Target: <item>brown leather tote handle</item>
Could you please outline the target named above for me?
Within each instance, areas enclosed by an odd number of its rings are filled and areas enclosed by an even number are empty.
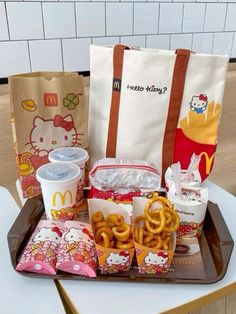
[[[184,49],[176,49],[176,59],[173,74],[171,90],[170,95],[169,106],[166,125],[165,130],[162,151],[162,185],[164,188],[164,175],[166,170],[173,162],[174,146],[176,131],[178,124],[179,116],[181,108],[182,101],[185,83],[185,79],[189,60],[190,56],[190,50]]]
[[[130,48],[123,45],[117,45],[114,47],[113,58],[113,77],[112,94],[110,112],[107,141],[106,152],[106,157],[116,157],[117,134],[118,126],[119,115],[120,97],[121,89],[122,73],[123,67],[124,51]]]

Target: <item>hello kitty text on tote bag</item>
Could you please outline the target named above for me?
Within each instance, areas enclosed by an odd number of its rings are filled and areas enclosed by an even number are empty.
[[[92,45],[90,51],[90,94],[89,117],[89,135],[91,164],[104,157],[115,157],[129,159],[143,159],[154,163],[163,175],[168,166],[175,162],[180,161],[183,169],[188,167],[193,152],[201,156],[199,168],[203,181],[210,172],[213,164],[216,147],[218,125],[221,111],[228,57],[193,53],[185,49],[177,49],[176,52],[171,51],[148,49],[134,49],[121,45],[110,47]]]
[[[9,85],[11,104],[11,118],[18,171],[19,178],[24,197],[31,198],[41,193],[39,184],[35,177],[35,174],[38,167],[48,162],[48,155],[50,151],[58,147],[69,146],[77,146],[87,149],[88,147],[87,132],[88,116],[83,87],[83,78],[79,74],[68,72],[36,72],[31,73],[16,75],[9,77]]]

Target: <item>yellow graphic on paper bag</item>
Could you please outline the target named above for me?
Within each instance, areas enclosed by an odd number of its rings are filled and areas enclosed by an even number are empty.
[[[199,155],[201,161],[203,156],[204,158],[205,156],[205,161],[206,165],[205,170],[206,168],[206,174],[209,174],[210,172],[213,161],[215,155],[215,151],[210,157],[207,153],[208,152],[201,152]]]
[[[68,194],[69,198],[69,202],[70,200],[69,204],[72,205],[73,203],[73,199],[71,191],[68,190],[63,193],[59,192],[55,192],[52,197],[52,206],[55,207],[56,207],[58,203],[57,202],[58,196],[60,201],[61,206],[64,206],[66,202],[66,197]]]
[[[27,186],[26,191],[27,197],[31,198],[36,196],[40,194],[41,193],[40,184],[39,186],[35,186],[33,185],[28,187]]]
[[[215,145],[217,136],[217,131],[221,110],[221,106],[213,101],[211,101],[208,105],[207,109],[203,112],[199,114],[198,112],[189,110],[187,117],[183,118],[180,122],[180,126],[185,136],[194,141],[200,143],[207,144],[211,144]]]
[[[30,160],[30,159],[32,156],[32,154],[28,152],[26,152],[19,156],[19,171],[21,176],[27,176],[33,173],[35,169],[34,168]]]
[[[22,103],[22,107],[26,110],[31,112],[36,110],[37,108],[37,106],[35,102],[31,99],[26,99],[28,100],[23,100]]]

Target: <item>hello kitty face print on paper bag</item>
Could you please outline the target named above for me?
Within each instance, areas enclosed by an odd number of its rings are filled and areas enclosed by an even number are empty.
[[[37,168],[48,162],[48,156],[49,152],[58,147],[71,146],[75,146],[88,149],[87,132],[87,105],[84,94],[82,77],[75,73],[65,72],[40,72],[13,76],[9,78],[10,93],[11,101],[11,118],[16,155],[19,179],[24,197],[30,198],[40,194],[40,186],[35,177]]]
[[[60,115],[56,115],[53,119],[45,119],[39,116],[36,116],[33,122],[33,127],[30,134],[30,142],[25,145],[29,145],[29,149],[33,151],[35,155],[40,156],[38,157],[48,156],[49,152],[56,148],[60,147],[69,146],[80,146],[80,138],[81,134],[78,134],[74,124],[73,118],[71,114],[64,117]]]

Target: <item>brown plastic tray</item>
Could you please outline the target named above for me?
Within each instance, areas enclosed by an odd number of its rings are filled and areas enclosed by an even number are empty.
[[[200,272],[194,265],[186,263],[186,265],[175,265],[171,267],[171,271],[165,274],[139,274],[138,270],[134,262],[132,269],[128,272],[113,274],[101,274],[98,269],[97,278],[92,278],[80,276],[58,271],[57,275],[47,275],[25,272],[19,272],[19,274],[31,277],[57,279],[63,279],[88,280],[99,281],[103,280],[108,281],[122,281],[172,283],[213,283],[218,281],[223,278],[226,272],[234,244],[233,240],[217,204],[210,202],[208,204],[204,226],[202,235],[199,241],[202,263]],[[29,238],[36,227],[39,221],[45,213],[42,198],[34,198],[28,200],[16,219],[8,234],[8,242],[12,265],[15,269],[22,252]],[[80,213],[79,219],[86,221],[88,218],[88,213],[85,207]]]

